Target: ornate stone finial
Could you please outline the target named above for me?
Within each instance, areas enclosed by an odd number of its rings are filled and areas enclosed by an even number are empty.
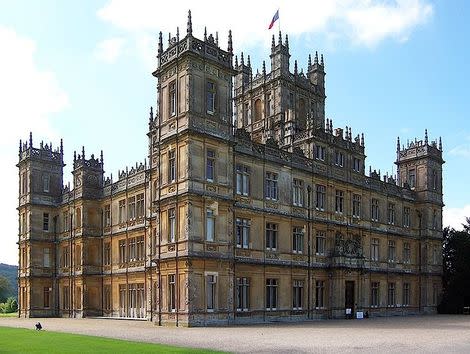
[[[273,33],[272,37],[271,50],[273,52],[274,52],[275,46],[275,37]]]
[[[238,57],[236,54],[235,59],[235,68],[238,69]]]
[[[233,49],[232,36],[232,32],[233,31],[229,30],[228,37],[228,52],[232,54],[233,54]]]
[[[320,65],[323,66],[324,66],[324,61],[323,54],[321,54]]]
[[[82,159],[85,160],[85,149],[83,145],[82,148]]]
[[[278,44],[281,45],[282,45],[282,35],[281,31],[279,31],[279,35]]]
[[[21,157],[22,149],[22,141],[20,138],[19,143],[19,154]]]
[[[103,150],[101,150],[100,155],[100,161],[103,168],[104,163],[103,152]]]
[[[333,133],[333,122],[331,118],[330,121],[330,133]]]
[[[74,151],[74,155],[73,160],[75,164],[76,158],[77,160],[76,152],[77,151]]]
[[[428,133],[426,128],[425,130],[425,143],[427,146],[428,142]]]
[[[30,148],[33,148],[33,143],[32,132],[30,132],[29,139],[29,144]]]
[[[154,107],[150,106],[149,120],[149,124],[151,124],[153,121],[154,116],[153,115],[153,108]]]
[[[369,175],[370,177],[372,173],[372,169],[370,165],[369,167]]]
[[[328,132],[329,130],[329,120],[330,119],[326,118],[326,122],[325,126],[326,124],[325,128],[325,132]]]
[[[263,59],[262,68],[262,72],[263,76],[266,76],[266,65],[264,60]]]
[[[176,38],[177,42],[179,42],[179,27],[177,27]]]
[[[244,55],[242,51],[241,54],[241,60],[240,58],[241,62],[240,63],[243,68],[244,64]]]
[[[398,135],[397,140],[397,152],[401,151],[400,150],[400,139]]]
[[[205,26],[204,31],[204,41],[207,41],[207,29]]]
[[[158,56],[160,56],[163,52],[163,44],[162,37],[162,33],[160,30],[159,35],[158,52]]]
[[[172,45],[171,44],[171,32],[169,32],[168,35],[168,46]]]
[[[311,55],[309,53],[308,60],[308,70],[310,70],[310,68],[312,65]]]
[[[442,141],[440,136],[439,139],[439,150],[442,151]]]
[[[286,34],[285,39],[285,45],[288,50],[289,48],[288,34]]]
[[[361,133],[361,146],[364,146],[364,133]]]
[[[314,64],[318,64],[318,53],[316,50],[314,60]]]
[[[251,64],[250,55],[248,55],[247,58],[247,65],[251,70]]]
[[[349,129],[349,140],[352,141],[352,131],[350,126]]]
[[[187,27],[187,35],[192,36],[192,23],[191,10],[188,10],[188,14]]]
[[[63,155],[63,139],[60,139],[60,154]]]
[[[298,75],[298,67],[297,60],[295,60],[294,63],[294,75]]]
[[[218,31],[216,31],[215,39],[215,43],[217,47],[218,45]]]

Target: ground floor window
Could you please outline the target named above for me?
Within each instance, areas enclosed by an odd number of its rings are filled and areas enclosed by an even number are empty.
[[[267,279],[266,280],[266,309],[269,310],[276,310],[277,306],[277,299],[278,293],[277,295],[278,280],[276,279],[269,278]]]
[[[387,306],[392,307],[396,305],[395,288],[395,283],[393,282],[389,282],[388,285],[388,291],[387,302]]]
[[[249,279],[245,277],[241,277],[243,278],[237,278],[237,311],[248,311],[249,309]]]
[[[379,293],[380,283],[378,282],[372,282],[371,285],[371,307],[378,307],[379,305],[379,298],[380,300]]]
[[[305,283],[301,280],[294,280],[293,283],[293,309],[296,310],[300,310],[302,309],[303,297],[303,283]]]
[[[62,307],[65,311],[66,310],[70,309],[70,290],[69,286],[64,286],[62,289]]]
[[[107,285],[105,285],[104,288],[104,300],[103,298],[104,305],[104,310],[108,310],[107,311],[111,310],[111,286]]]
[[[123,284],[119,285],[119,299],[120,317],[139,318],[145,318],[145,306],[144,283],[136,283],[134,284]]]
[[[50,308],[50,296],[51,288],[49,287],[44,287],[43,292],[43,304],[44,308]]]
[[[403,286],[403,306],[409,306],[410,304],[410,283],[404,283]]]
[[[214,310],[216,306],[216,275],[211,274],[206,276],[206,290],[207,306],[207,310]]]
[[[323,280],[317,280],[315,286],[316,286],[315,293],[315,307],[318,308],[322,308],[325,306],[324,301],[324,293],[325,285]]]

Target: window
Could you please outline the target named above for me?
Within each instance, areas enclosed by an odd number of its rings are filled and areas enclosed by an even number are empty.
[[[344,197],[344,192],[341,190],[336,190],[335,203],[335,212],[339,213],[343,213]]]
[[[320,145],[316,145],[315,148],[315,159],[322,161],[325,161],[326,149],[324,146]]]
[[[326,191],[326,187],[322,185],[316,185],[316,209],[323,211],[325,210]]]
[[[46,174],[47,175],[43,175],[43,192],[49,192],[50,190],[50,176]]]
[[[103,248],[103,264],[106,265],[110,265],[111,263],[111,243],[109,242],[105,242]]]
[[[109,285],[105,285],[104,288],[104,301],[103,307],[104,305],[104,310],[108,310],[107,311],[111,310],[111,286]]]
[[[315,307],[318,309],[322,308],[325,306],[324,301],[324,295],[325,285],[323,280],[317,280],[315,286]]]
[[[316,255],[325,255],[325,246],[326,240],[324,232],[318,232],[316,236]]]
[[[378,307],[379,305],[379,299],[380,299],[379,295],[380,283],[378,282],[372,282],[371,285],[371,307]]]
[[[303,181],[298,179],[294,179],[293,182],[293,204],[296,206],[303,206],[304,202],[304,192]]]
[[[43,251],[43,267],[48,268],[50,267],[50,248],[44,248]]]
[[[335,165],[341,167],[345,166],[344,165],[344,154],[342,152],[336,151],[335,152]]]
[[[119,223],[124,223],[125,221],[125,201],[124,199],[119,201]]]
[[[403,245],[403,263],[409,264],[411,261],[411,249],[410,244],[409,242],[405,242]]]
[[[387,302],[387,306],[392,307],[394,307],[396,304],[396,299],[395,294],[396,296],[395,289],[395,283],[393,282],[389,282],[388,285],[388,291]]]
[[[176,154],[174,149],[168,152],[168,167],[169,165],[168,174],[168,183],[170,183],[175,182],[176,178]]]
[[[303,301],[303,286],[304,282],[301,280],[294,280],[293,283],[293,310],[300,310],[302,309]]]
[[[411,189],[415,188],[416,180],[415,170],[413,169],[412,169],[408,171],[408,183]]]
[[[43,231],[49,231],[49,213],[43,213]]]
[[[168,276],[168,310],[172,312],[176,311],[176,289],[175,274],[171,274],[169,275]]]
[[[293,234],[292,247],[293,253],[297,253],[301,254],[303,251],[303,238],[304,234],[303,229],[302,227],[294,227],[293,230]]]
[[[216,280],[217,276],[215,275],[207,275],[206,278],[206,290],[207,306],[207,310],[214,310],[216,307]]]
[[[371,201],[371,220],[376,222],[379,221],[379,203],[378,199],[372,198]]]
[[[435,210],[433,210],[432,219],[432,228],[433,230],[437,230],[438,228],[438,222],[437,211]]]
[[[176,115],[176,81],[174,81],[169,84],[169,99],[170,117],[172,117]]]
[[[237,278],[237,311],[248,311],[249,309],[249,279],[245,277],[240,277],[242,278]]]
[[[411,227],[410,226],[410,208],[408,207],[404,207],[403,212],[403,226],[407,228]]]
[[[27,176],[26,172],[23,172],[21,176],[22,176],[21,178],[22,182],[21,186],[22,190],[22,195],[26,194],[27,192]]]
[[[239,195],[249,196],[249,169],[247,166],[241,165],[237,165],[236,172],[236,193]]]
[[[215,112],[216,92],[216,84],[210,81],[207,81],[207,103],[206,101],[207,107],[207,113],[212,114]]]
[[[65,232],[69,231],[70,227],[70,216],[68,212],[64,212],[63,215],[63,231]]]
[[[104,218],[103,223],[105,227],[109,227],[111,224],[111,214],[110,205],[108,204],[109,205],[105,205],[104,210]]]
[[[438,171],[434,170],[432,172],[432,177],[431,186],[433,190],[437,190],[438,188],[438,177],[437,172]]]
[[[266,223],[266,249],[269,250],[276,250],[277,248],[277,241],[278,225],[273,223]]]
[[[388,203],[388,210],[387,216],[388,224],[393,225],[395,224],[395,204],[390,202],[391,203]]]
[[[120,284],[119,287],[119,315],[122,317],[127,317],[127,306],[126,302],[127,294],[126,284]]]
[[[388,243],[388,262],[390,262],[392,263],[396,261],[396,242],[393,240],[389,240]]]
[[[266,199],[275,200],[279,199],[278,198],[278,183],[277,178],[278,180],[278,175],[275,173],[270,172],[266,172]]]
[[[262,119],[262,103],[260,99],[257,99],[254,103],[254,121],[256,122]]]
[[[176,223],[175,210],[174,208],[168,210],[168,242],[172,243],[175,242]]]
[[[134,220],[136,215],[136,200],[135,196],[131,196],[133,197],[128,198],[128,220]]]
[[[277,279],[268,278],[267,280],[266,278],[266,310],[276,310],[277,306],[277,289],[278,283]]]
[[[289,95],[289,106],[292,110],[293,109],[295,108],[294,103],[294,93],[290,92]]]
[[[214,210],[207,208],[206,211],[206,241],[214,241],[215,237],[215,219]]]
[[[20,219],[20,233],[21,235],[25,233],[26,233],[26,213],[22,213]]]
[[[211,150],[207,150],[206,159],[206,179],[211,182],[214,181],[214,176],[215,156],[215,151]]]
[[[138,236],[140,237],[136,237],[136,260],[144,260],[145,256],[144,237],[142,236]]]
[[[352,216],[356,218],[360,218],[361,214],[361,195],[355,194],[353,194],[353,207]]]
[[[243,116],[243,126],[247,126],[249,123],[249,103],[245,103],[244,105]]]
[[[137,195],[136,208],[136,214],[137,218],[142,218],[144,215],[144,194],[142,193]]]
[[[236,244],[238,248],[249,248],[249,242],[250,224],[250,220],[246,219],[238,218],[236,220]]]
[[[43,302],[44,308],[50,308],[50,296],[51,288],[47,286],[43,288]]]
[[[126,263],[127,259],[126,258],[126,240],[124,239],[120,240],[119,241],[119,263],[121,264]]]
[[[66,310],[70,309],[70,290],[69,286],[65,286],[63,287],[62,298],[62,308]]]
[[[353,160],[353,171],[358,172],[362,171],[361,170],[361,160],[358,158],[354,157]]]
[[[380,246],[379,239],[377,238],[373,238],[371,244],[371,260],[374,261],[379,261],[379,250]]]
[[[82,226],[82,217],[81,210],[80,208],[76,208],[76,227],[79,228]]]
[[[405,283],[407,282],[403,283],[403,294],[402,305],[405,306],[409,306],[410,304],[410,283]]]
[[[62,248],[61,257],[61,265],[63,268],[71,266],[70,265],[70,250],[69,246],[66,246]]]
[[[136,260],[136,241],[135,237],[128,239],[128,259],[131,263],[132,262]]]

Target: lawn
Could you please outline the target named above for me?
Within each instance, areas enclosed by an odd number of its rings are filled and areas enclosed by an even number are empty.
[[[217,352],[207,350],[176,347],[158,344],[144,343],[81,335],[44,331],[37,331],[30,329],[4,327],[0,327],[0,352],[5,353],[99,353],[204,353],[215,353]]]

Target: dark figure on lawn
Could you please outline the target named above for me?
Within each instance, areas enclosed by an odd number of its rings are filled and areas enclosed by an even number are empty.
[[[41,326],[40,322],[37,322],[35,325],[35,329],[37,330],[41,330],[42,328],[42,324]]]

